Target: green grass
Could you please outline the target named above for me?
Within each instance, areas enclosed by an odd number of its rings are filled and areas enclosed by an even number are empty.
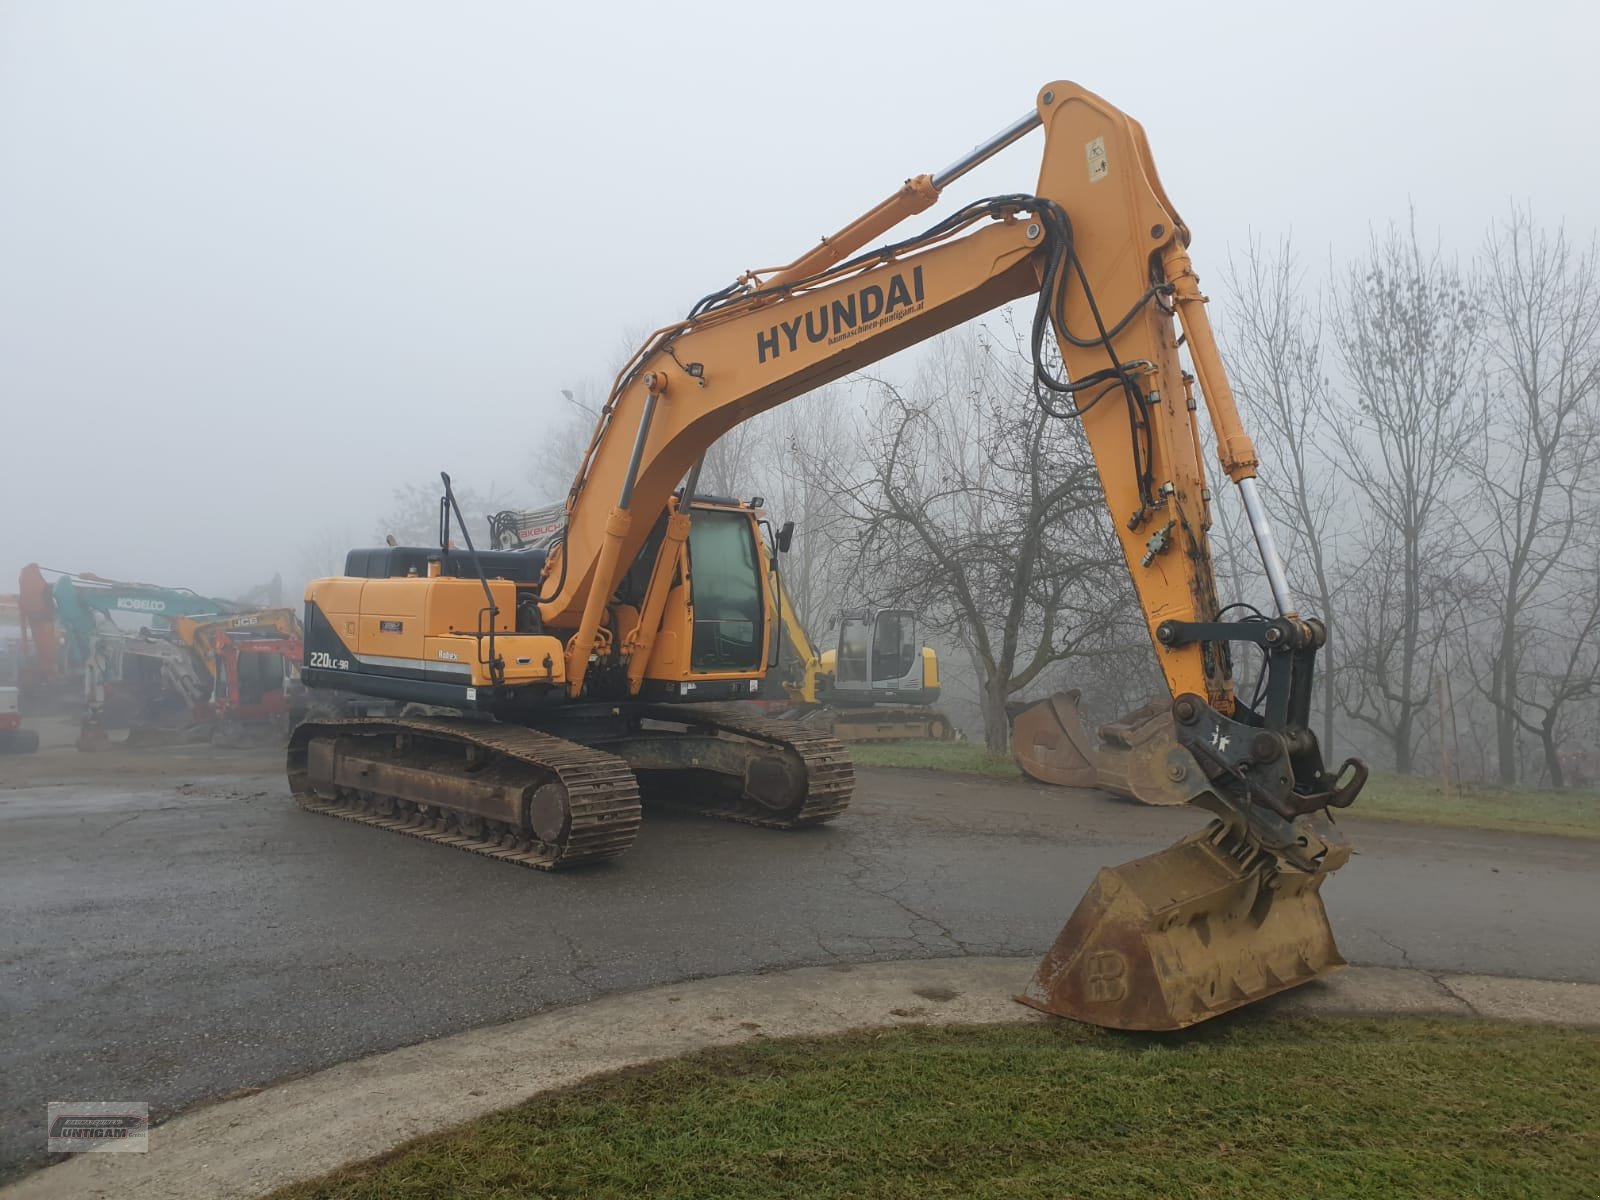
[[[1512,789],[1478,785],[1448,786],[1436,780],[1374,774],[1351,809],[1350,815],[1427,824],[1549,834],[1573,837],[1600,837],[1600,793],[1589,791],[1547,791]]]
[[[977,775],[1000,779],[1019,780],[1024,777],[1009,754],[991,755],[982,742],[922,742],[908,741],[896,743],[852,743],[849,748],[852,759],[859,765],[869,767],[918,768]]]
[[[1374,774],[1349,813],[1355,817],[1469,828],[1600,838],[1600,792],[1516,790],[1479,785],[1447,786],[1436,780]],[[853,745],[850,754],[860,766],[931,769],[1008,780],[1025,778],[1009,756],[991,756],[980,742],[909,742]]]
[[[819,1041],[757,1041],[598,1080],[413,1143],[386,1158],[274,1193],[277,1200],[557,1197],[614,1198],[1044,1197],[1341,1198],[1593,1198],[1600,1172],[1600,1034],[1564,1029],[1416,1019],[1221,1020],[1181,1036],[1121,1036],[1068,1023],[947,1029],[906,1028]]]

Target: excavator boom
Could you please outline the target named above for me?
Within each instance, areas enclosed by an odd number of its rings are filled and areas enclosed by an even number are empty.
[[[1179,362],[1172,313],[1178,311],[1228,470],[1248,479],[1256,454],[1238,419],[1186,251],[1188,232],[1163,192],[1138,124],[1075,84],[1058,83],[1041,90],[1037,110],[928,182],[935,188],[1034,128],[1044,127],[1046,142],[1037,191],[971,204],[924,234],[845,260],[864,231],[877,232],[880,221],[856,222],[825,242],[825,251],[701,302],[688,320],[655,333],[620,376],[568,501],[566,539],[547,564],[546,579],[561,583],[541,609],[547,624],[581,629],[568,654],[568,687],[577,695],[603,602],[643,545],[649,526],[617,517],[636,508],[654,517],[708,444],[742,420],[1022,296],[1041,296],[1036,352],[1053,324],[1064,360],[1082,386],[1072,403],[1089,437],[1152,636],[1163,622],[1208,620],[1218,609],[1204,531],[1210,522],[1189,381]],[[1173,694],[1196,693],[1225,712],[1232,706],[1225,664],[1197,643],[1160,656]]]

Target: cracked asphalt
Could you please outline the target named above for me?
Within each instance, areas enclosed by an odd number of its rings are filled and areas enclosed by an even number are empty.
[[[46,1100],[147,1100],[157,1121],[185,1107],[380,1051],[618,991],[701,977],[831,962],[964,955],[1037,955],[1045,950],[1097,870],[1156,850],[1203,824],[1203,814],[1115,802],[1099,795],[922,772],[861,770],[852,810],[832,825],[791,834],[651,812],[634,848],[614,864],[552,876],[294,809],[272,754],[170,756],[154,769],[121,771],[105,760],[74,782],[50,781],[44,754],[33,768],[0,765],[0,966],[0,1177],[41,1161]],[[1358,856],[1323,889],[1341,948],[1353,963],[1600,982],[1593,914],[1600,910],[1600,843],[1350,821]]]

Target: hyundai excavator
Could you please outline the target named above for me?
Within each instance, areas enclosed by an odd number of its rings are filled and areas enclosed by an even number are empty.
[[[649,337],[619,373],[565,502],[562,533],[542,552],[476,551],[445,476],[439,547],[353,550],[343,575],[307,585],[304,683],[407,705],[395,715],[308,720],[293,732],[287,756],[291,788],[303,808],[534,867],[559,868],[616,857],[634,841],[644,797],[752,824],[791,828],[836,818],[851,798],[853,769],[838,739],[728,703],[760,685],[775,607],[770,555],[755,506],[697,496],[698,465],[709,446],[737,423],[1012,301],[1031,296],[1034,399],[1050,416],[1082,424],[1169,691],[1175,739],[1164,773],[1170,786],[1215,819],[1171,848],[1099,874],[1019,999],[1049,1013],[1121,1029],[1183,1028],[1342,966],[1320,897],[1322,883],[1351,853],[1327,813],[1354,801],[1366,774],[1355,760],[1329,772],[1307,718],[1321,622],[1298,614],[1256,485],[1257,452],[1239,420],[1188,250],[1190,232],[1163,191],[1140,124],[1075,83],[1053,82],[1025,115],[942,171],[917,178],[786,266],[748,271]],[[1233,621],[1217,599],[1208,535],[1212,509],[1196,423],[1202,401],[1215,430],[1222,470],[1239,490],[1277,610]],[[1045,142],[1036,187],[966,203],[919,235],[878,242],[979,164],[1038,129]],[[1257,644],[1269,662],[1264,704],[1253,709],[1234,691],[1232,645]]]

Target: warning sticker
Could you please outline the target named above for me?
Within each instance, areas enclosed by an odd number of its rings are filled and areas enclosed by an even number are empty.
[[[1108,176],[1108,165],[1104,137],[1100,136],[1095,138],[1086,144],[1086,154],[1089,180],[1094,183]]]

